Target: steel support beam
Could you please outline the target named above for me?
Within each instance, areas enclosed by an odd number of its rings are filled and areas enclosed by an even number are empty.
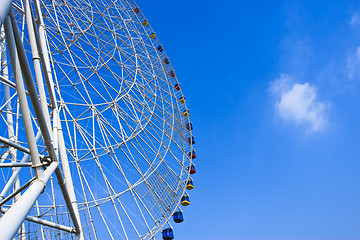
[[[25,193],[21,197],[0,219],[0,240],[7,240],[12,239],[30,211],[33,205],[45,187],[47,182],[50,178],[50,177],[58,167],[58,162],[53,162],[43,173],[43,178],[34,180]]]
[[[14,83],[2,76],[0,76],[0,81],[4,83],[3,84],[10,87],[14,89],[16,89],[16,84]]]
[[[1,163],[0,166],[0,168],[4,168],[15,167],[31,167],[32,165],[32,163]]]
[[[15,196],[20,193],[28,187],[35,179],[36,178],[32,178],[32,179],[22,186],[20,187],[14,192],[0,202],[0,206],[4,205],[7,202]]]
[[[57,161],[57,157],[54,150],[54,145],[53,147],[51,136],[49,131],[47,125],[41,106],[33,79],[30,66],[27,57],[22,41],[19,30],[17,25],[16,20],[11,9],[10,10],[10,18],[17,50],[20,62],[21,71],[23,75],[26,86],[29,93],[30,98],[37,120],[42,133],[45,145],[48,153],[52,161]]]
[[[77,235],[77,239],[82,240],[84,240],[84,237],[81,225],[81,221],[74,189],[71,173],[67,156],[64,138],[63,135],[63,131],[61,125],[60,119],[58,119],[59,124],[58,127],[59,144],[59,148],[61,160],[61,164],[63,169],[65,180],[66,187],[68,191],[71,204],[74,209],[76,217],[80,226],[80,234]]]
[[[0,137],[0,142],[14,148],[23,152],[26,154],[30,154],[30,150],[29,149],[22,146],[13,142],[12,142],[8,139],[1,136]]]
[[[58,143],[57,140],[59,130],[56,126],[60,123],[56,105],[54,86],[51,75],[50,64],[46,47],[45,33],[43,20],[40,29],[40,39],[37,43],[41,50],[40,54],[45,72],[49,94],[54,112],[54,119],[53,121],[54,127],[53,131],[55,139],[52,139],[52,135],[50,123],[45,107],[44,101],[40,104],[31,71],[16,22],[11,9],[10,10],[10,19],[8,18],[6,22],[6,35],[10,54],[14,71],[16,87],[21,105],[26,105],[26,107],[21,107],[25,123],[24,112],[28,114],[31,121],[30,112],[27,104],[26,95],[20,97],[19,88],[23,87],[23,93],[25,93],[24,85],[22,81],[21,74],[23,75],[35,114],[41,130],[46,148],[51,159],[52,163],[44,173],[49,173],[52,168],[53,164],[57,164],[54,170],[56,175],[70,215],[74,225],[74,231],[78,239],[83,239],[83,235],[80,226],[80,218],[73,187],[66,183],[62,175],[62,173],[58,165],[58,157],[56,152]],[[28,137],[29,149],[23,148],[19,145],[15,145],[9,141],[6,142],[11,146],[13,145],[28,153],[30,153],[34,168],[37,178],[23,195],[9,210],[0,220],[0,232],[3,232],[10,223],[12,226],[12,230],[19,227],[24,219],[22,216],[29,211],[41,192],[41,185],[45,185],[48,179],[43,174],[36,145],[30,146],[35,143],[32,129],[29,124],[25,128]],[[35,70],[37,78],[41,78],[41,73],[39,70],[39,53],[34,46],[36,35],[35,24],[31,25],[31,20],[34,24],[34,18],[31,16],[30,5],[27,1],[27,7],[25,10],[29,32],[30,42],[34,59]],[[24,202],[26,198],[31,203],[21,208],[19,202]],[[10,239],[17,230],[10,235],[0,236],[0,240],[5,239]],[[66,168],[66,179],[71,179],[69,168]],[[44,89],[40,89],[40,99],[44,100],[44,93]],[[65,144],[62,144],[62,155],[66,154]],[[38,0],[35,4],[39,13],[39,3]],[[37,156],[33,158],[33,149]],[[67,158],[65,161],[68,167]],[[42,21],[42,16],[40,11],[41,19]],[[0,139],[6,141],[7,139]]]
[[[50,138],[52,138],[51,133],[51,126],[48,108],[47,100],[45,92],[44,84],[43,80],[39,53],[36,41],[35,33],[36,33],[31,6],[29,0],[24,0],[25,16],[26,21],[28,29],[29,38],[32,54],[32,58],[34,65],[35,72],[37,84],[38,89],[39,93],[41,108],[43,112],[43,116],[44,116],[47,127],[50,134]],[[56,144],[54,148],[57,148]]]
[[[5,186],[0,194],[0,200],[5,198],[5,197],[13,184],[13,182],[17,179],[20,172],[22,168],[23,167],[18,167],[12,174],[12,175],[8,181],[7,182]],[[29,160],[30,155],[29,154],[25,154],[22,159],[19,163],[27,163]],[[41,136],[41,132],[39,131],[36,136],[35,141],[37,142],[40,140]]]
[[[62,225],[49,221],[34,217],[30,216],[28,216],[27,215],[26,220],[36,223],[44,225],[50,227],[55,228],[59,230],[65,231],[71,233],[75,233],[75,229],[74,228]]]
[[[16,89],[16,84],[2,76],[0,76],[0,81],[4,83],[3,84],[10,87],[14,89]],[[29,93],[26,91],[24,92],[28,95]]]
[[[8,13],[11,5],[12,4],[12,0],[0,0],[0,27],[3,24]]]
[[[81,226],[81,221],[74,189],[72,178],[67,156],[63,133],[56,100],[54,83],[50,64],[49,53],[47,48],[46,39],[45,26],[41,9],[40,5],[40,1],[34,0],[35,11],[37,15],[38,31],[35,31],[35,36],[38,46],[38,51],[40,55],[40,59],[42,64],[43,71],[47,85],[54,116],[53,122],[57,118],[58,124],[54,123],[54,130],[57,130],[57,132],[54,131],[53,135],[55,140],[58,135],[58,145],[65,181],[65,186],[69,195],[70,200],[80,229],[80,233],[76,235],[77,239],[84,240],[83,232]],[[35,17],[32,17],[34,22]],[[34,30],[36,25],[34,24]]]
[[[14,89],[16,89],[16,84],[2,76],[0,76],[0,81],[2,81],[4,85],[8,86]],[[28,91],[25,91],[26,94],[29,95]]]
[[[29,151],[36,175],[38,178],[42,178],[42,165],[39,158],[39,154],[36,142],[29,108],[25,91],[24,83],[23,83],[19,59],[15,44],[14,33],[12,26],[11,21],[8,15],[4,24],[5,34],[9,53],[14,76],[16,85],[16,89],[18,96],[19,101],[26,134],[27,139],[29,146]]]
[[[20,145],[10,141],[10,140],[1,136],[0,137],[0,142],[4,144],[14,148],[23,152],[26,154],[30,154],[31,150]],[[41,136],[41,132],[38,138],[38,135],[35,139],[35,142],[36,144]],[[45,156],[40,154],[38,154],[39,158],[41,159],[45,158]],[[41,162],[40,165],[42,165]]]
[[[74,233],[75,231],[75,229],[70,227],[59,224],[49,221],[35,217],[31,216],[26,216],[26,218],[25,219],[31,222],[32,222],[46,226],[54,228],[60,230],[65,231],[70,233]],[[2,210],[1,208],[1,213],[5,213],[9,210],[3,208]]]

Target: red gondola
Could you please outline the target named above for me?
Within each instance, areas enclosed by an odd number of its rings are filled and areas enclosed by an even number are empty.
[[[177,82],[174,86],[174,87],[178,92],[180,90],[180,86]]]
[[[175,73],[176,72],[172,71],[170,73],[169,71],[169,76],[174,78],[175,77]]]
[[[188,153],[188,155],[191,159],[195,159],[196,157],[196,155],[195,150],[192,150],[192,151]]]
[[[137,15],[140,11],[140,10],[137,6],[134,10],[134,11]]]
[[[191,174],[195,174],[196,172],[195,165],[192,165],[188,167],[190,175]]]

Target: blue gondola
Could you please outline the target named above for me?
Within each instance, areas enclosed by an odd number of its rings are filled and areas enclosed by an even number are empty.
[[[185,124],[186,129],[190,131],[191,130],[193,129],[192,123],[190,122],[189,122]]]
[[[163,61],[166,65],[170,63],[169,59],[167,57],[166,58],[165,57]]]
[[[183,214],[181,211],[176,211],[178,212],[174,212],[173,217],[174,222],[179,223],[183,222],[184,221]]]
[[[157,48],[158,51],[161,52],[164,50],[162,46],[160,44]]]
[[[167,229],[163,229],[162,232],[162,238],[165,240],[170,240],[174,239],[174,236],[172,228],[165,228]]]
[[[191,144],[195,144],[195,140],[194,136],[192,136],[188,138],[188,143]]]

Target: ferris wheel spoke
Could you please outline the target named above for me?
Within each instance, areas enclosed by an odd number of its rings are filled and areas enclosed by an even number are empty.
[[[77,171],[79,179],[82,192],[78,194],[80,195],[79,196],[83,198],[86,209],[89,216],[91,228],[94,235],[95,239],[98,239],[96,231],[96,229],[93,216],[92,215],[90,206],[87,194],[83,194],[85,193],[85,186],[88,187],[88,184],[84,178],[79,161],[77,161],[77,156],[75,156],[76,166]],[[87,220],[86,213],[84,212],[85,219]],[[86,225],[89,226],[89,224],[86,220]],[[91,235],[87,236],[91,239]],[[92,234],[90,232],[89,230],[89,234]],[[85,185],[84,183],[85,181]]]
[[[115,201],[114,203],[112,195],[116,192],[112,189],[112,188],[110,183],[108,182],[110,181],[106,181],[106,185],[108,186],[109,196],[110,197],[112,202],[114,206],[114,209],[115,207],[117,212],[117,209],[115,205]],[[120,202],[119,202],[125,213],[128,215]],[[122,226],[122,222],[120,217],[118,218]],[[101,168],[101,165],[98,163],[99,168]],[[126,236],[126,232],[124,228],[124,232]],[[103,175],[104,177],[104,179],[106,179],[105,175]],[[117,213],[118,215],[118,212]]]
[[[100,206],[98,203],[97,199],[94,195],[92,191],[92,186],[91,188],[84,173],[84,171],[87,172],[86,170],[81,168],[79,164],[78,166],[78,169],[81,174],[81,181],[84,182],[86,187],[87,191],[84,191],[84,193],[87,192],[89,193],[91,198],[95,205],[94,206],[97,210],[109,235],[111,239],[114,239],[106,221],[105,216],[101,210]],[[92,216],[91,210],[92,208],[89,203],[90,202],[86,201],[88,211],[90,216]],[[94,233],[96,236],[96,228],[94,223],[94,229],[93,227]],[[95,221],[93,220],[95,219],[91,218],[91,222]],[[89,175],[88,173],[87,175],[91,177],[90,173]],[[98,182],[94,179],[92,179],[96,182]],[[83,194],[86,196],[87,196],[87,194]],[[101,185],[97,185],[100,186],[101,188]]]
[[[142,174],[141,173],[141,172],[139,173],[142,175],[142,179],[143,177],[145,182],[148,180],[146,180],[144,175]],[[128,152],[129,151],[132,158],[134,159],[133,155],[132,155],[130,150],[128,148]],[[133,162],[135,161],[131,161],[129,156],[125,154],[128,158],[129,160],[129,161]],[[127,146],[126,142],[125,145],[126,146]],[[162,199],[158,197],[160,200]],[[155,195],[157,194],[156,192]]]
[[[183,167],[183,163],[178,159],[177,159],[175,155],[172,154],[174,158],[178,163],[181,167]],[[147,137],[148,138],[150,137],[146,134],[152,135],[151,134],[146,128],[144,132]],[[158,151],[156,149],[152,148],[150,148],[153,152],[154,154],[158,155]],[[147,144],[147,141],[146,141],[142,138],[139,136],[139,138],[145,143],[143,144]],[[169,151],[170,153],[172,152],[170,151]],[[160,143],[162,142],[157,142]]]
[[[97,40],[99,44],[100,42],[103,48],[102,49],[108,53],[112,56],[112,55],[106,47],[106,45],[110,45],[113,49],[124,48],[128,48],[132,49],[132,48],[131,44],[127,44],[127,42],[120,38],[115,34],[113,34],[113,37],[115,37],[115,39],[121,41],[122,43],[122,45],[112,45],[113,40],[107,37],[106,34],[104,34],[103,30],[107,30],[108,27],[102,23],[99,19],[95,17],[96,20],[104,27],[102,31],[99,26],[95,25],[94,26],[94,30],[99,31],[97,32],[103,35],[105,39],[98,39],[100,38],[96,37],[98,35],[94,32],[92,32],[93,35]],[[130,59],[133,59],[126,56],[131,55],[129,54],[124,54],[125,52],[121,53],[126,57],[128,62],[135,66],[136,66],[135,62],[134,62]],[[119,27],[120,27],[121,30],[123,28],[120,26],[116,26]],[[126,61],[122,63],[122,64],[126,64]]]
[[[126,233],[126,231],[123,225],[123,223],[119,214],[119,212],[117,208],[113,197],[115,193],[114,189],[112,188],[110,183],[109,182],[106,177],[104,177],[108,191],[109,197],[114,208],[118,219],[123,231],[126,238],[127,238]],[[101,168],[101,172],[103,173],[103,176],[106,176],[103,171],[101,166],[99,163],[99,168]]]

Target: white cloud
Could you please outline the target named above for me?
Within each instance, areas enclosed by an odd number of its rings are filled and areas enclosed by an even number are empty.
[[[270,90],[276,98],[276,102],[275,107],[280,117],[289,122],[292,122],[298,125],[307,125],[307,132],[313,132],[321,130],[327,125],[327,121],[325,117],[325,113],[327,108],[326,104],[320,102],[316,100],[317,93],[316,88],[308,83],[307,82],[302,84],[294,82],[290,76],[286,74],[283,74],[270,85]]]
[[[354,27],[357,26],[360,22],[360,18],[358,14],[354,14],[351,19],[350,24],[353,28]]]

